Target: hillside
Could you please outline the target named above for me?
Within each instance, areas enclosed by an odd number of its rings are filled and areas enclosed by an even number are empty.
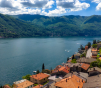
[[[42,36],[48,36],[51,34],[47,33],[46,34],[46,30],[47,30],[48,33],[48,30],[46,29],[45,29],[40,26],[33,24],[29,22],[23,21],[19,19],[17,19],[7,15],[0,14],[0,37],[9,38],[10,36],[10,38],[14,37],[12,38],[19,37],[27,37]]]
[[[39,15],[28,15],[30,14],[24,15],[26,14],[20,15],[13,15],[11,16],[0,14],[0,37],[8,38],[9,37],[14,37],[12,38],[19,37],[33,37],[40,36],[38,37],[45,36],[83,36],[87,35],[92,36],[101,36],[101,16],[95,15],[87,17],[85,16],[77,16],[71,15],[67,16],[55,17],[51,17]]]
[[[55,17],[50,17],[39,15],[28,15],[30,14],[24,15],[24,14],[22,15],[17,15],[16,17],[23,20],[33,22],[31,23],[36,24],[45,28],[47,28],[51,31],[52,31],[53,34],[57,36],[59,35],[60,36],[83,36],[87,35],[92,36],[101,36],[101,17],[100,15],[84,16],[80,16],[76,15],[78,16],[71,15],[67,16]]]

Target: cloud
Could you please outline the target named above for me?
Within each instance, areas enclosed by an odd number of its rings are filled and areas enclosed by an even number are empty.
[[[28,7],[38,8],[42,8],[49,2],[46,0],[42,1],[36,0],[34,0],[34,3],[30,2],[32,1],[22,2],[21,4],[26,7]]]
[[[42,14],[45,14],[47,16],[58,16],[67,12],[64,8],[60,8],[53,10],[49,10],[49,12],[45,12],[43,9]]]
[[[55,3],[54,2],[53,0],[0,0],[0,12],[4,14],[15,14],[13,15],[18,14],[26,14],[24,13],[29,14],[39,14],[42,12],[39,12],[43,9],[48,9],[53,7],[51,6]]]
[[[3,0],[0,2],[0,6],[1,8],[5,8],[9,10],[10,11],[20,10],[16,7],[13,7],[12,3],[14,2],[7,0]]]
[[[101,2],[96,6],[96,10],[101,10]]]
[[[56,0],[57,5],[58,9],[59,7],[67,9],[70,9],[70,11],[78,11],[84,9],[86,9],[91,6],[89,5],[91,4],[83,2],[82,4],[79,0]]]
[[[97,12],[98,11],[101,10],[101,0],[95,0],[91,1],[94,2],[98,4],[96,7]]]
[[[99,3],[101,2],[101,0],[92,0],[92,2]]]

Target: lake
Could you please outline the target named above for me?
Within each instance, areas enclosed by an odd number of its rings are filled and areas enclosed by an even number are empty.
[[[13,84],[14,81],[17,81],[23,78],[21,77],[28,74],[31,74],[32,76],[33,71],[40,70],[41,72],[43,62],[45,66],[45,69],[51,69],[52,66],[52,69],[56,67],[57,65],[61,65],[61,63],[66,62],[67,58],[71,56],[77,52],[81,44],[85,46],[88,42],[92,42],[94,39],[101,40],[101,37],[71,37],[53,38],[47,38],[43,37],[45,38],[24,38],[0,39],[0,85],[9,84]]]

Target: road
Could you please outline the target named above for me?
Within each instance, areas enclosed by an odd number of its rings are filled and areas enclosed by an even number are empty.
[[[86,56],[86,58],[91,58],[92,54],[91,52],[91,48],[89,49],[88,50]]]

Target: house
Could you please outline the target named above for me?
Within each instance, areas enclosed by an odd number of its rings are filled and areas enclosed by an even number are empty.
[[[3,88],[12,88],[8,85],[4,85]]]
[[[31,82],[25,79],[22,80],[14,82],[13,86],[15,86],[12,88],[33,88],[34,87],[34,83]]]
[[[82,67],[81,72],[87,72],[87,71],[90,66],[89,64],[81,63],[81,69]]]
[[[97,48],[98,50],[101,46],[101,43],[97,43]]]
[[[74,71],[73,72],[75,71],[80,72],[87,72],[87,71],[90,66],[89,64],[81,63],[66,63],[65,65],[69,67],[70,67],[70,72]]]
[[[79,53],[75,54],[74,55],[75,59],[76,59],[80,58],[81,54]]]
[[[70,72],[70,68],[68,66],[64,65],[64,66],[59,65],[57,66],[56,66],[55,70],[54,68],[51,74],[51,76],[56,75],[57,79],[60,75],[60,77],[66,76],[65,75]]]
[[[61,80],[61,81],[55,83],[56,88],[82,88],[84,83],[86,82],[77,76],[75,75],[73,75],[69,77]]]
[[[67,62],[67,63],[71,63],[72,60],[70,58]]]
[[[79,50],[78,53],[82,54],[85,50]]]
[[[101,74],[101,69],[97,67],[92,67],[94,68],[89,68],[88,70],[89,76]]]
[[[84,83],[83,88],[101,88],[101,74],[98,75],[94,76],[92,76],[88,77],[87,81],[88,82]]]
[[[35,75],[30,76],[30,81],[34,83],[42,84],[48,81],[48,79],[49,75],[44,73],[40,73]]]
[[[80,59],[76,60],[78,63],[82,63],[91,64],[89,63],[93,62],[97,60],[93,58],[91,58],[81,57],[83,58],[78,58]]]
[[[44,86],[40,84],[39,85],[32,87],[35,88],[42,88]]]
[[[89,49],[88,48],[88,46],[85,46],[85,50]]]
[[[76,72],[71,72],[73,73],[69,73],[62,78],[67,78],[71,76],[71,75],[75,75],[82,79],[86,82],[88,77],[88,73],[78,72],[80,73]]]

